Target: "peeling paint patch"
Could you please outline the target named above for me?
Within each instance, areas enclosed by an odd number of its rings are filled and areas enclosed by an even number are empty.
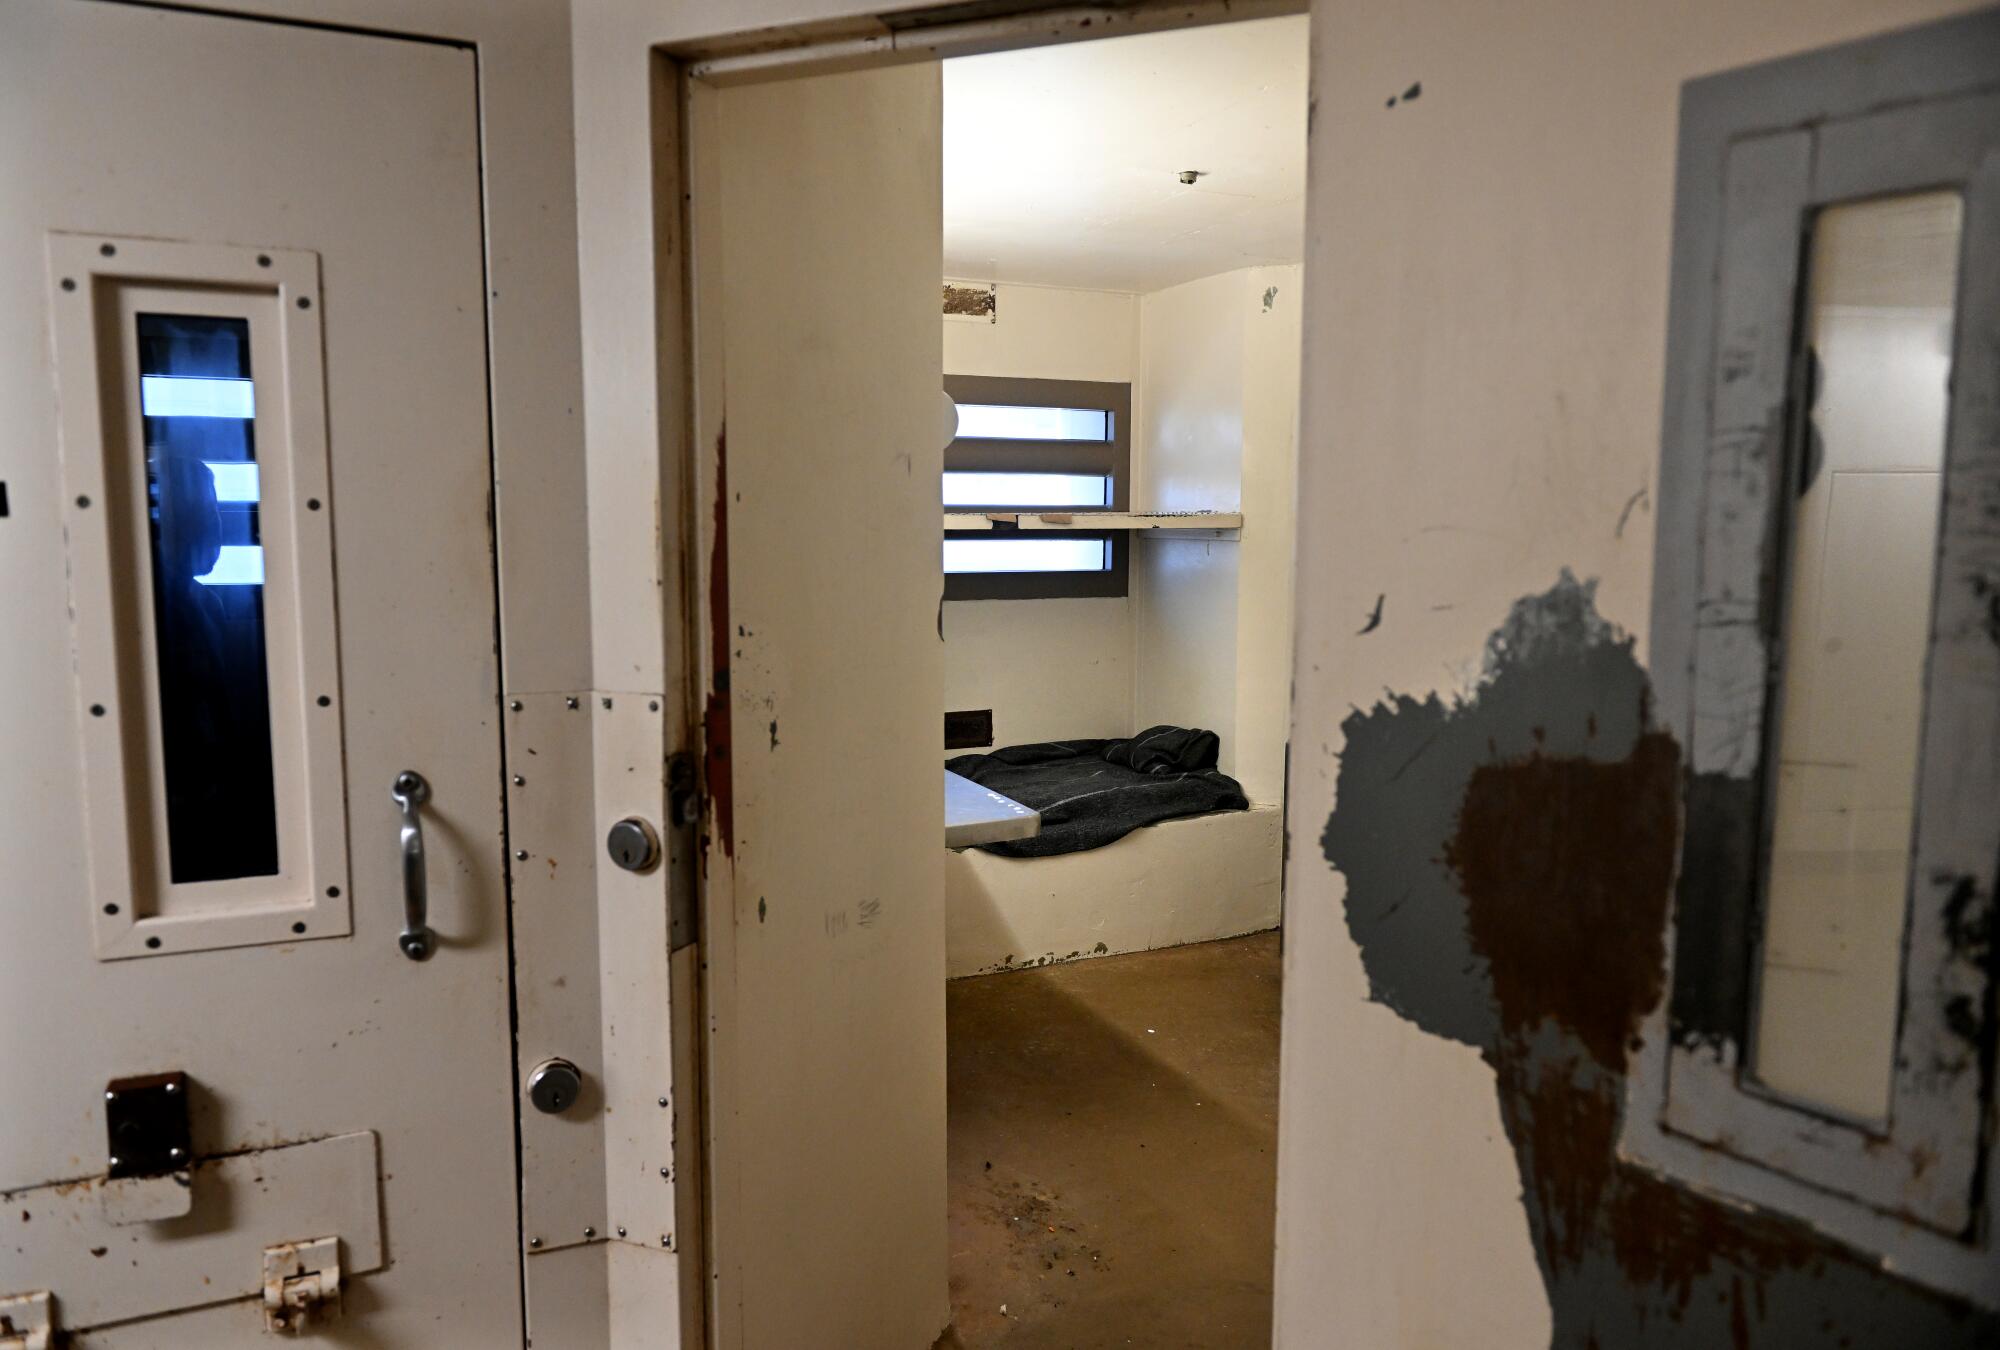
[[[1932,876],[1933,887],[1944,891],[1943,927],[1952,962],[1963,966],[1973,977],[1966,983],[1985,992],[1982,999],[1964,991],[1952,996],[1945,1005],[1946,1027],[1960,1041],[1963,1053],[1937,1068],[1954,1076],[1977,1066],[1989,1076],[1980,1098],[1990,1104],[1994,1099],[1993,1075],[2000,1040],[2000,950],[1994,942],[1995,908],[1989,897],[1983,896],[1976,877],[1946,872]]]
[[[1078,949],[1065,954],[1049,952],[1037,957],[1023,957],[1018,959],[1011,953],[1007,954],[1001,962],[982,967],[963,976],[955,976],[951,978],[965,978],[1016,971],[1032,970],[1051,965],[1068,963],[1108,954],[1109,950],[1105,943],[1100,941],[1088,952]]]
[[[1263,292],[1262,307],[1264,312],[1269,312],[1273,309],[1279,288],[1274,285],[1269,287]]]
[[[1328,862],[1347,877],[1346,917],[1376,1000],[1425,1030],[1475,1047],[1490,1065],[1553,1318],[1553,1350],[1710,1346],[1746,1350],[1832,1350],[1836,1347],[1970,1347],[2000,1344],[2000,1320],[1902,1280],[1786,1216],[1724,1203],[1618,1158],[1627,1070],[1643,1020],[1665,997],[1664,921],[1673,895],[1682,773],[1680,747],[1650,720],[1650,686],[1630,639],[1596,614],[1593,585],[1565,573],[1548,592],[1520,600],[1487,644],[1484,679],[1462,700],[1397,696],[1346,718],[1335,809],[1320,840]]]
[[[943,314],[997,320],[997,286],[954,284],[947,282],[942,285],[942,310]]]

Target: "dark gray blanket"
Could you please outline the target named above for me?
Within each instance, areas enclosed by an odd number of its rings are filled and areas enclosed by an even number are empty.
[[[1159,725],[1125,740],[1082,740],[1003,747],[990,753],[958,756],[945,762],[947,769],[1042,812],[1042,831],[1035,837],[978,846],[1010,858],[1050,856],[1104,846],[1140,827],[1163,820],[1249,807],[1239,783],[1217,770],[1219,739],[1212,731]]]

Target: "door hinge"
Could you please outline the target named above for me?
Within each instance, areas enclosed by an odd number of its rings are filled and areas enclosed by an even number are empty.
[[[699,788],[700,774],[696,757],[692,752],[682,751],[671,754],[668,759],[668,785],[669,823],[671,828],[680,829],[693,826],[700,818],[702,806]]]
[[[47,1290],[0,1297],[0,1350],[51,1350],[55,1328],[52,1294]]]
[[[668,853],[677,863],[669,877],[669,951],[678,951],[694,942],[698,934],[695,900],[696,881],[693,862],[698,846],[692,836],[704,810],[700,787],[703,780],[697,755],[686,750],[669,755],[667,766],[668,825],[675,837]]]
[[[267,1246],[263,1253],[263,1294],[266,1331],[296,1334],[308,1326],[336,1320],[342,1312],[341,1279],[337,1236]]]

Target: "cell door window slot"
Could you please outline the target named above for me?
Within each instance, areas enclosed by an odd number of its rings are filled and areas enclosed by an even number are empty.
[[[343,935],[350,931],[337,644],[317,258],[311,253],[54,234],[49,247],[76,652],[76,691],[87,804],[91,915],[100,958],[139,957]]]
[[[278,873],[279,855],[265,615],[265,581],[257,493],[254,394],[249,323],[239,318],[141,313],[137,325],[154,623],[154,655],[159,693],[170,876],[175,885]]]

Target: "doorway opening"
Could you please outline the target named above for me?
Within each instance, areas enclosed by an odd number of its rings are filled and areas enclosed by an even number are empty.
[[[945,458],[944,708],[949,769],[1041,811],[1040,834],[947,853],[945,878],[949,1197],[953,1328],[960,1346],[1268,1343],[1276,1131],[1283,796],[1288,710],[1309,20],[1303,15],[946,60],[943,64],[943,376],[960,412]],[[1081,406],[1093,417],[1067,426],[1031,409]]]
[[[1307,99],[1307,18],[1287,14],[1041,46],[1032,28],[905,56],[770,72],[761,53],[690,64],[686,93],[693,666],[704,697],[709,818],[701,895],[710,1314],[716,1344],[1045,1345],[1269,1342],[1285,783],[1289,710]]]

